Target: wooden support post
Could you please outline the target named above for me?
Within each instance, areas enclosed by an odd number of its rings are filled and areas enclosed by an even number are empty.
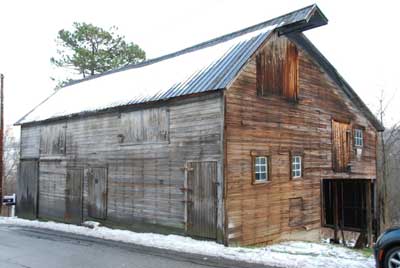
[[[3,145],[4,137],[3,139],[4,133],[4,115],[3,100],[4,80],[4,75],[0,73],[0,142],[0,192],[0,216],[1,214],[2,203],[3,195],[3,177],[4,173],[3,168],[4,170],[3,155],[3,149],[4,151]]]
[[[366,184],[366,207],[367,213],[366,217],[367,223],[367,239],[368,247],[372,247],[373,243],[372,234],[372,209],[371,190],[371,182],[369,179]]]
[[[334,196],[333,213],[334,211],[334,239],[335,243],[339,243],[338,233],[339,225],[339,221],[338,202],[338,192],[337,181],[333,180],[335,181],[332,181],[332,185]]]

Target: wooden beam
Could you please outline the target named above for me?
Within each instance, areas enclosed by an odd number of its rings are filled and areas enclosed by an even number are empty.
[[[4,152],[3,154],[4,148],[3,149],[4,133],[4,114],[3,101],[4,79],[4,75],[0,73],[0,140],[2,141],[0,144],[0,194],[0,202],[2,202],[3,194],[3,183],[4,165],[3,160]],[[0,214],[1,216],[1,211],[2,205],[0,205]]]
[[[372,209],[371,190],[371,182],[369,179],[366,184],[366,198],[367,220],[367,239],[368,247],[372,247],[373,243],[372,236]]]

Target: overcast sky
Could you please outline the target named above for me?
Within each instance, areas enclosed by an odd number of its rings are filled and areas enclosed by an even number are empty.
[[[269,19],[316,2],[329,20],[328,25],[304,32],[351,85],[373,112],[377,111],[380,92],[384,89],[386,101],[391,100],[387,113],[386,126],[400,120],[400,93],[398,80],[400,75],[399,8],[398,1],[338,1],[276,0],[278,1],[256,0],[237,1],[231,0],[204,0],[196,1],[180,0],[158,1],[152,0],[132,1],[100,1],[69,0],[59,1],[31,1],[10,0],[0,2],[0,73],[5,74],[5,118],[6,124],[14,123],[52,92],[55,85],[49,78],[58,74],[48,59],[56,54],[55,40],[58,30],[71,27],[73,22],[86,22],[107,28],[115,24],[119,29],[119,33],[125,35],[127,40],[135,42],[145,50],[148,58],[159,56]]]

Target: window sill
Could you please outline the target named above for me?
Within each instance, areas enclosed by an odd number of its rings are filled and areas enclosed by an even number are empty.
[[[259,99],[271,100],[275,98],[276,99],[283,100],[290,104],[295,105],[299,104],[299,98],[296,98],[296,100],[294,100],[290,98],[280,95],[271,93],[266,93],[268,94],[260,95],[262,94],[257,94],[257,97],[261,98]]]
[[[267,181],[254,181],[253,180],[252,185],[266,185],[272,182],[269,180],[265,180]]]
[[[66,155],[43,155],[38,158],[42,161],[60,161],[65,160],[67,159]]]

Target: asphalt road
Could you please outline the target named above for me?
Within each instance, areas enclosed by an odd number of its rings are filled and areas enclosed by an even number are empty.
[[[264,266],[241,263],[223,259],[183,253],[122,243],[87,237],[77,236],[77,235],[41,229],[23,227],[0,225],[0,267],[15,268],[57,268],[72,267],[76,268],[81,267],[89,268],[93,267],[100,268],[104,267],[117,268],[121,267],[144,268],[196,268],[219,267],[241,267],[245,268],[254,267],[266,267]]]

